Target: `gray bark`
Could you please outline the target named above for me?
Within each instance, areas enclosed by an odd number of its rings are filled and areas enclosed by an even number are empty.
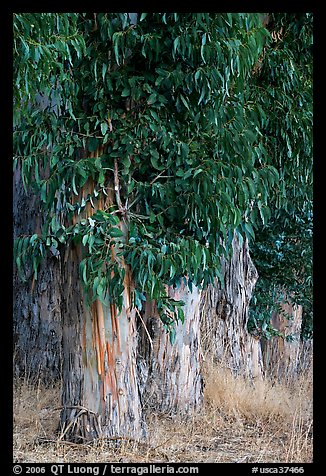
[[[176,327],[176,337],[175,342],[171,344],[169,336],[164,329],[155,306],[155,302],[148,302],[145,306],[142,322],[139,326],[140,342],[138,356],[138,364],[142,402],[145,409],[158,413],[179,414],[188,414],[201,405],[203,398],[203,384],[200,367],[201,363],[200,331],[199,320],[199,307],[201,292],[194,285],[191,293],[185,285],[181,284],[179,288],[168,287],[168,295],[174,299],[184,301],[185,323],[179,322]]]
[[[271,325],[281,333],[281,336],[275,336],[268,340],[262,338],[262,351],[264,366],[266,370],[266,375],[277,380],[294,380],[304,370],[308,370],[312,362],[312,342],[302,342],[300,337],[302,324],[302,316],[303,310],[301,306],[293,304],[291,302],[281,303],[281,312],[274,312],[271,319]]]
[[[206,358],[211,358],[231,369],[235,375],[244,375],[250,378],[262,377],[262,366],[260,342],[247,331],[249,304],[255,284],[258,278],[258,274],[249,254],[248,244],[245,239],[241,245],[236,234],[233,240],[233,254],[231,259],[222,258],[222,272],[224,279],[224,286],[216,280],[215,286],[211,285],[203,293],[201,304],[201,327],[203,351]]]
[[[53,256],[47,256],[41,264],[37,281],[33,280],[32,271],[24,283],[14,267],[13,284],[13,322],[14,352],[14,371],[16,375],[27,377],[34,380],[41,378],[46,384],[61,377],[61,351],[62,329],[60,308],[61,304],[60,284],[61,274],[60,261]],[[30,235],[41,232],[42,218],[38,199],[30,190],[26,193],[23,187],[20,168],[18,166],[14,173],[13,196],[13,213],[14,239],[22,235]]]

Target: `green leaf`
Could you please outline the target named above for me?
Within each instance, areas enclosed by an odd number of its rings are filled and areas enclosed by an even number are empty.
[[[202,45],[200,49],[200,51],[201,57],[204,63],[206,64],[206,60],[204,56],[204,45]]]
[[[37,241],[39,237],[38,234],[33,234],[30,239],[30,243],[32,244]]]
[[[139,19],[140,23],[142,21],[147,17],[148,13],[142,13],[140,17],[140,21]]]
[[[44,181],[41,187],[40,192],[40,197],[42,202],[45,203],[46,203],[47,199],[47,185],[46,181]]]
[[[151,151],[152,153],[150,157],[150,160],[153,167],[158,170],[161,168],[159,164],[158,165],[159,155],[157,151]]]
[[[171,263],[170,268],[170,275],[169,273],[170,278],[173,278],[175,276],[176,270],[176,269],[173,263]]]
[[[243,224],[243,226],[247,235],[249,234],[249,236],[253,239],[255,239],[255,234],[252,226],[251,223],[247,222]]]
[[[155,222],[156,216],[153,212],[152,210],[150,213],[149,219],[151,224]]]
[[[123,232],[118,228],[116,228],[112,227],[109,231],[110,236],[115,237],[113,238],[120,237],[124,236]]]
[[[184,324],[185,318],[184,310],[180,307],[178,310],[178,319],[182,322],[180,323]]]
[[[102,73],[103,83],[105,79],[105,75],[107,71],[108,67],[109,66],[105,63],[103,63],[102,68]]]
[[[158,122],[160,122],[160,121],[159,117],[155,111],[151,109],[150,112],[151,116]]]
[[[158,214],[157,217],[158,223],[159,221],[160,226],[164,228],[164,220],[161,214]]]
[[[199,174],[204,171],[202,170],[204,169],[200,168],[196,170],[193,176],[194,178]]]
[[[97,138],[91,137],[88,142],[88,149],[90,152],[94,152],[98,147],[99,142]]]
[[[78,190],[77,192],[75,180],[76,176],[74,172],[72,179],[72,185],[73,191],[75,195],[78,195]]]
[[[103,136],[104,136],[108,129],[108,126],[107,122],[102,122],[101,125],[101,131]]]
[[[129,156],[125,156],[121,159],[121,163],[124,165],[125,169],[127,172],[128,174],[128,171],[131,165],[131,161]]]
[[[90,217],[88,217],[89,225],[90,223],[91,228],[94,228],[95,224],[95,221]]]
[[[189,169],[183,176],[184,180],[185,179],[189,178],[192,174],[193,173],[193,169]]]
[[[112,37],[112,39],[114,47],[114,52],[117,65],[119,66],[120,64],[119,58],[118,43],[120,39],[119,33],[117,32],[115,32]]]
[[[155,103],[156,101],[157,95],[156,93],[152,93],[149,97],[147,103],[150,105]]]
[[[130,95],[131,92],[129,87],[125,87],[122,92],[121,95],[123,97],[131,96]]]
[[[174,326],[169,330],[169,337],[171,345],[174,345],[176,341],[176,330]]]
[[[94,72],[95,82],[97,82],[97,60],[95,60],[94,65]]]
[[[183,103],[188,110],[190,110],[188,103],[182,94],[180,94],[180,98]]]
[[[235,228],[240,224],[241,220],[241,213],[239,209],[237,208],[236,207],[233,211],[234,215],[234,220],[233,224]]]
[[[201,91],[201,94],[198,101],[197,105],[199,105],[202,101],[204,99],[205,93],[206,92],[204,86]]]
[[[173,44],[173,54],[175,55],[176,52],[179,46],[180,42],[180,38],[178,37],[176,37]]]

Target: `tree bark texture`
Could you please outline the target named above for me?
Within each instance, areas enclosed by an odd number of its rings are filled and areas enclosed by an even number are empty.
[[[166,414],[188,414],[201,405],[203,398],[203,385],[200,366],[201,360],[199,308],[201,293],[194,285],[191,292],[182,281],[178,288],[168,287],[168,296],[176,300],[181,300],[185,302],[184,310],[185,320],[183,324],[179,321],[176,327],[176,335],[175,342],[171,344],[169,336],[165,330],[157,312],[155,302],[146,302],[139,328],[139,336],[140,342],[138,356],[138,362],[140,385],[143,407],[148,411]]]
[[[300,345],[300,371],[303,373],[308,371],[313,370],[313,339],[311,338],[307,340],[301,340]]]
[[[60,261],[54,256],[47,256],[41,264],[37,281],[32,278],[32,270],[24,283],[15,268],[13,278],[13,301],[14,367],[15,374],[19,376],[23,375],[34,380],[40,378],[47,384],[60,377],[62,356],[61,349],[62,334],[60,281],[61,277]],[[13,217],[14,239],[23,235],[41,234],[42,218],[39,200],[35,194],[30,190],[26,193],[23,187],[20,167],[18,166],[14,172],[13,197]]]
[[[271,325],[280,332],[283,336],[275,336],[268,340],[262,338],[262,351],[264,366],[267,375],[273,378],[289,380],[296,378],[301,371],[301,366],[307,358],[306,346],[302,343],[300,338],[302,322],[302,306],[296,305],[289,302],[285,302],[281,304],[281,312],[274,312],[271,319]]]
[[[250,257],[247,239],[241,245],[236,234],[233,239],[233,254],[231,259],[222,258],[222,272],[224,279],[224,287],[220,282],[216,281],[215,285],[210,285],[203,293],[200,307],[202,342],[204,356],[220,363],[231,369],[237,375],[244,375],[250,378],[262,377],[262,366],[260,341],[247,332],[247,326],[249,305],[253,290],[258,277],[257,271]]]
[[[63,383],[61,423],[61,437],[72,441],[83,442],[101,438],[126,438],[139,439],[144,435],[137,377],[136,355],[137,349],[137,334],[135,312],[131,303],[132,282],[130,269],[124,264],[126,272],[124,285],[123,306],[119,314],[115,304],[107,302],[104,304],[97,300],[87,307],[85,303],[79,275],[79,265],[82,259],[81,245],[67,249],[62,267],[63,273],[62,305],[63,327]],[[95,210],[87,204],[85,213],[79,215],[75,220],[89,217],[98,209],[102,209],[112,205],[114,199],[113,186],[107,197],[102,196],[95,203]],[[76,200],[79,201],[93,191],[93,184],[89,181],[85,185]]]
[[[61,415],[62,435],[69,440],[83,442],[99,438],[121,437],[138,438],[143,434],[141,411],[137,381],[136,354],[137,347],[135,313],[130,307],[130,297],[131,287],[128,281],[129,275],[127,270],[125,284],[124,307],[119,315],[115,305],[104,305],[97,299],[88,310],[83,301],[83,293],[80,287],[79,270],[80,257],[78,248],[67,253],[67,258],[63,266],[66,286],[63,299],[63,389],[62,400],[63,410]]]
[[[250,258],[246,240],[241,247],[238,238],[233,239],[234,254],[230,261],[223,260],[224,289],[217,283],[204,292],[194,287],[191,292],[183,283],[177,288],[168,287],[169,297],[185,301],[185,324],[177,323],[175,344],[171,344],[153,302],[147,303],[142,316],[136,316],[131,304],[132,282],[131,270],[126,266],[123,308],[119,315],[115,305],[96,301],[88,308],[85,303],[79,275],[79,264],[83,257],[81,245],[71,246],[59,260],[54,257],[48,258],[40,272],[39,280],[33,284],[15,284],[15,329],[18,357],[17,361],[34,369],[39,368],[46,375],[58,373],[62,356],[63,385],[61,421],[61,438],[82,442],[100,438],[140,438],[145,434],[141,407],[163,413],[187,413],[200,406],[203,398],[203,385],[200,366],[202,356],[201,335],[205,353],[212,352],[216,360],[223,361],[236,372],[255,377],[261,375],[260,344],[246,330],[249,302],[257,277],[257,272]],[[41,230],[39,206],[35,197],[24,195],[18,168],[15,177],[15,234],[31,234]],[[95,209],[87,203],[85,212],[74,218],[75,222],[91,216],[98,209],[105,209],[117,200],[116,184],[112,184],[110,194],[94,199]],[[94,186],[89,180],[80,192],[76,202],[92,194]],[[139,336],[137,336],[136,317],[138,322]]]

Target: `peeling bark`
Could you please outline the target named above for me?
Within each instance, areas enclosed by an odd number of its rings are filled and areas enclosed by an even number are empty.
[[[241,374],[251,378],[260,378],[262,374],[262,366],[260,342],[247,331],[247,326],[249,305],[253,290],[258,277],[257,271],[249,255],[248,244],[246,240],[240,245],[238,237],[234,236],[233,243],[233,257],[229,260],[222,258],[222,271],[224,279],[224,288],[218,281],[214,286],[210,285],[203,293],[201,304],[201,327],[203,351],[206,358],[210,357],[231,369],[236,375]]]
[[[191,293],[183,283],[177,288],[168,287],[169,296],[177,300],[182,300],[186,303],[184,308],[185,318],[184,325],[180,321],[176,327],[176,340],[172,345],[169,336],[164,329],[156,309],[155,302],[146,302],[143,314],[143,321],[139,326],[140,339],[138,363],[142,402],[146,411],[151,410],[158,413],[181,414],[187,414],[201,405],[203,397],[203,388],[200,367],[201,354],[200,341],[199,308],[201,293],[198,288],[194,287]],[[148,333],[144,330],[146,325]],[[152,337],[150,342],[148,334]]]
[[[17,269],[14,269],[13,282],[13,288],[14,360],[14,373],[19,376],[23,375],[34,380],[41,378],[45,383],[49,383],[60,378],[61,374],[61,363],[62,359],[61,346],[62,337],[60,281],[61,277],[60,261],[55,256],[47,256],[41,264],[37,281],[32,280],[32,271],[26,283],[18,276]],[[14,239],[21,235],[30,235],[41,232],[42,218],[38,197],[30,192],[26,193],[23,187],[19,165],[14,173],[13,198],[13,213]]]
[[[274,312],[271,319],[271,325],[280,332],[282,336],[276,336],[268,340],[262,338],[262,350],[264,366],[267,374],[273,378],[289,380],[296,378],[301,371],[303,360],[307,360],[307,356],[305,351],[307,347],[302,343],[300,338],[302,322],[302,306],[297,305],[290,303],[281,303],[282,313]]]
[[[61,423],[61,437],[72,441],[83,442],[101,438],[125,438],[140,439],[144,434],[144,429],[139,394],[136,363],[137,337],[135,310],[131,308],[131,294],[133,287],[130,268],[122,263],[126,270],[122,310],[119,314],[116,305],[108,301],[104,304],[97,300],[87,307],[85,303],[79,276],[79,264],[82,259],[81,245],[67,250],[62,268],[63,272],[62,306],[63,324],[63,385]],[[95,209],[87,206],[84,214],[80,214],[75,220],[89,217],[98,209],[106,208],[114,202],[114,186],[109,186],[110,190],[107,197],[102,196],[94,203]],[[88,180],[76,201],[92,192],[93,184]]]
[[[80,258],[78,249],[69,251],[64,267],[64,282],[68,283],[64,292],[63,307],[64,328],[63,339],[63,386],[61,423],[63,436],[72,441],[82,442],[100,438],[120,437],[139,438],[143,432],[136,372],[136,348],[137,344],[136,333],[135,312],[128,306],[131,288],[126,283],[123,309],[119,315],[115,305],[104,305],[97,300],[88,309],[84,304],[79,282],[78,266]]]
[[[205,338],[203,343],[205,352],[213,350],[216,360],[223,360],[237,373],[245,373],[252,377],[260,375],[259,343],[246,330],[249,300],[258,275],[250,259],[246,241],[241,248],[236,237],[234,243],[234,254],[230,262],[223,261],[225,289],[217,285],[202,293],[194,286],[191,292],[182,284],[177,288],[168,288],[169,297],[185,301],[185,324],[179,323],[176,328],[176,342],[172,345],[158,316],[154,303],[146,303],[142,322],[138,326],[140,336],[137,340],[137,334],[135,310],[131,308],[131,294],[133,287],[130,269],[126,266],[125,286],[123,307],[119,316],[115,305],[96,301],[88,309],[85,304],[79,276],[79,264],[82,258],[82,246],[70,247],[59,260],[52,258],[52,262],[46,262],[35,288],[36,292],[34,301],[30,296],[30,287],[25,289],[25,297],[17,301],[17,316],[20,302],[25,321],[16,320],[19,352],[33,350],[28,359],[35,366],[35,360],[40,359],[40,367],[48,372],[52,367],[57,369],[61,360],[61,335],[63,347],[63,384],[61,422],[61,437],[74,441],[83,442],[99,438],[140,438],[145,434],[141,406],[163,413],[188,413],[200,406],[203,398],[203,385],[200,366],[202,358],[201,335]],[[74,222],[90,216],[98,209],[106,208],[117,200],[114,186],[107,197],[101,195],[95,203],[95,210],[88,203],[83,214],[74,217]],[[53,325],[55,335],[59,336],[55,343],[55,352],[49,345],[49,340],[40,338],[40,333],[47,335],[44,329],[49,329],[52,338]],[[79,201],[93,191],[93,184],[89,180],[75,200]],[[25,221],[32,227],[24,233],[35,232],[37,217]],[[28,210],[33,214],[39,207],[28,197]],[[24,314],[25,310],[33,309],[36,324]],[[22,197],[17,195],[17,208]],[[50,365],[50,357],[55,360]]]

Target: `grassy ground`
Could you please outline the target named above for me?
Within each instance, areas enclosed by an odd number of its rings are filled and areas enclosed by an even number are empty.
[[[152,415],[147,419],[149,437],[146,443],[138,443],[125,442],[118,448],[111,448],[106,444],[78,445],[60,441],[56,432],[60,409],[60,386],[49,388],[31,386],[26,380],[15,382],[14,401],[14,462],[45,463],[75,463],[120,462],[130,463],[183,462],[266,462],[297,463],[312,462],[312,379],[310,375],[306,375],[290,385],[279,384],[266,381],[256,382],[255,387],[245,380],[234,378],[228,370],[208,364],[206,370],[205,403],[203,409],[187,421],[179,419],[164,418]]]

